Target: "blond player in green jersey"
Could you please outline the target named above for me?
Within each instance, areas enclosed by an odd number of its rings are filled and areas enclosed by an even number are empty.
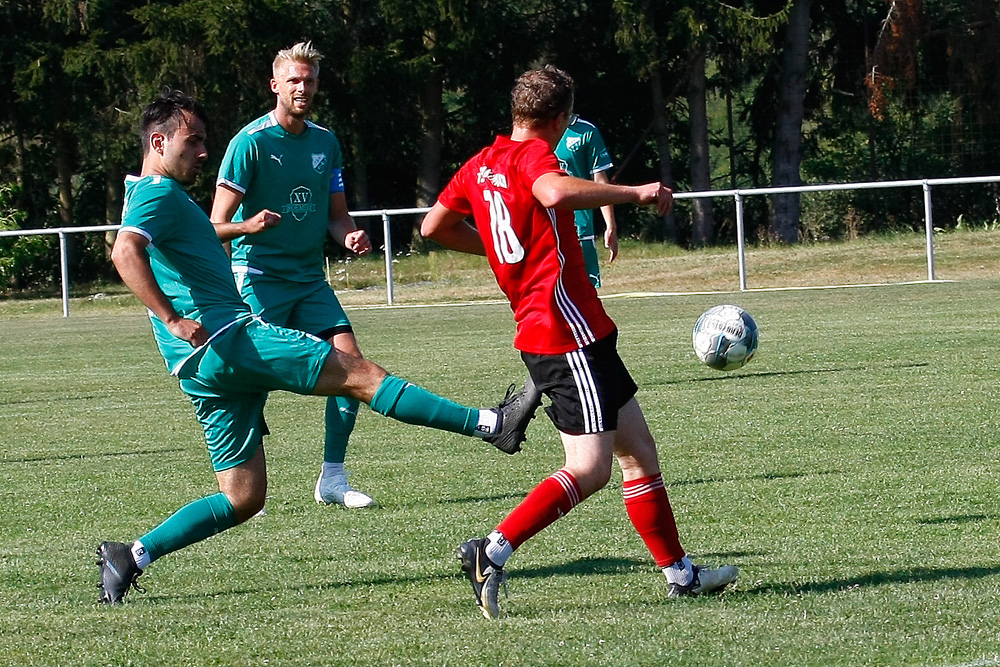
[[[358,229],[349,213],[345,198],[340,142],[332,131],[307,119],[318,87],[320,53],[308,41],[278,52],[272,64],[271,89],[277,99],[273,110],[245,126],[231,141],[220,168],[211,217],[221,241],[231,241],[233,269],[241,295],[254,312],[270,322],[305,331],[330,342],[339,352],[362,357],[351,323],[325,278],[323,248],[327,234],[347,249],[361,256],[372,249],[366,231]],[[349,437],[354,428],[359,403],[350,397],[331,397],[326,401],[324,461],[313,491],[317,502],[355,508],[372,506],[373,498],[349,485],[344,467]],[[266,224],[255,220],[261,210],[275,213]]]

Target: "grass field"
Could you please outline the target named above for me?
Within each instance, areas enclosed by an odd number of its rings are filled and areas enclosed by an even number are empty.
[[[315,505],[311,493],[321,454],[323,400],[275,393],[268,406],[270,487],[267,515],[156,562],[141,579],[147,589],[113,609],[96,604],[94,549],[102,539],[132,540],[186,502],[214,491],[214,480],[190,405],[164,371],[141,310],[127,299],[78,300],[68,320],[49,302],[0,302],[0,598],[0,664],[634,665],[917,665],[930,667],[1000,665],[1000,519],[996,489],[1000,411],[996,258],[997,235],[981,234],[941,255],[944,283],[825,290],[778,291],[609,299],[606,306],[622,330],[620,350],[641,387],[639,397],[656,438],[683,543],[696,561],[739,565],[739,585],[720,597],[667,601],[666,584],[625,517],[617,470],[609,486],[527,544],[509,561],[509,597],[501,599],[506,618],[493,624],[480,617],[452,552],[462,540],[487,533],[533,486],[562,463],[556,432],[543,416],[532,423],[524,453],[510,458],[476,440],[398,424],[364,410],[348,456],[355,483],[378,499],[377,509],[351,512]],[[353,308],[351,316],[366,354],[399,374],[467,404],[492,405],[524,372],[511,346],[512,326],[506,304],[417,308]],[[758,357],[743,370],[726,374],[702,367],[691,352],[690,328],[704,308],[734,301],[751,311],[762,329]],[[903,254],[889,242],[858,267],[827,249],[796,249],[774,260],[863,276],[885,269]]]

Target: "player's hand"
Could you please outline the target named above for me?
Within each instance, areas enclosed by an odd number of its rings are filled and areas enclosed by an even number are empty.
[[[637,186],[639,201],[640,205],[654,205],[658,215],[663,216],[668,214],[672,207],[672,190],[661,183],[650,183],[641,186]]]
[[[618,255],[619,247],[617,232],[615,228],[605,228],[604,241],[605,248],[609,250],[609,263],[613,263]]]
[[[198,347],[204,344],[208,341],[209,335],[208,331],[197,321],[178,317],[178,318],[166,323],[166,325],[171,334],[180,339],[188,342],[194,347]]]
[[[273,227],[279,224],[281,219],[281,215],[267,209],[263,209],[249,219],[244,221],[242,224],[245,234],[254,234]]]
[[[366,232],[362,228],[345,234],[344,243],[344,247],[358,255],[364,255],[371,251],[372,247],[370,240]]]

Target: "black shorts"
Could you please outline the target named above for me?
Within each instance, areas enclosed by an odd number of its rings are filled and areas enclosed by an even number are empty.
[[[617,430],[618,411],[636,394],[637,387],[617,351],[617,330],[604,338],[583,348],[561,355],[541,355],[521,352],[521,356],[537,388],[550,398],[551,404],[545,411],[559,431],[573,435],[590,434]]]

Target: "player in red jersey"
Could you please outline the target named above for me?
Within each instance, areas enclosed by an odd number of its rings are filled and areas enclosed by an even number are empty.
[[[510,301],[517,327],[514,341],[537,389],[552,400],[546,411],[560,433],[565,451],[565,466],[540,483],[487,537],[464,542],[459,549],[462,568],[471,581],[478,606],[486,618],[499,618],[498,591],[506,576],[503,567],[515,549],[608,483],[616,456],[622,469],[624,501],[629,518],[667,578],[669,598],[720,590],[738,577],[734,565],[713,569],[693,565],[681,546],[659,466],[656,446],[635,396],[637,388],[616,350],[617,331],[588,278],[571,210],[629,203],[655,206],[659,215],[668,213],[672,204],[672,192],[659,182],[633,186],[610,185],[572,177],[561,171],[553,150],[567,126],[573,107],[573,81],[564,71],[548,66],[522,74],[512,92],[513,130],[509,137],[501,136],[466,163],[451,180],[421,224],[421,234],[447,247],[486,256],[500,286]],[[471,215],[475,228],[465,221]]]

